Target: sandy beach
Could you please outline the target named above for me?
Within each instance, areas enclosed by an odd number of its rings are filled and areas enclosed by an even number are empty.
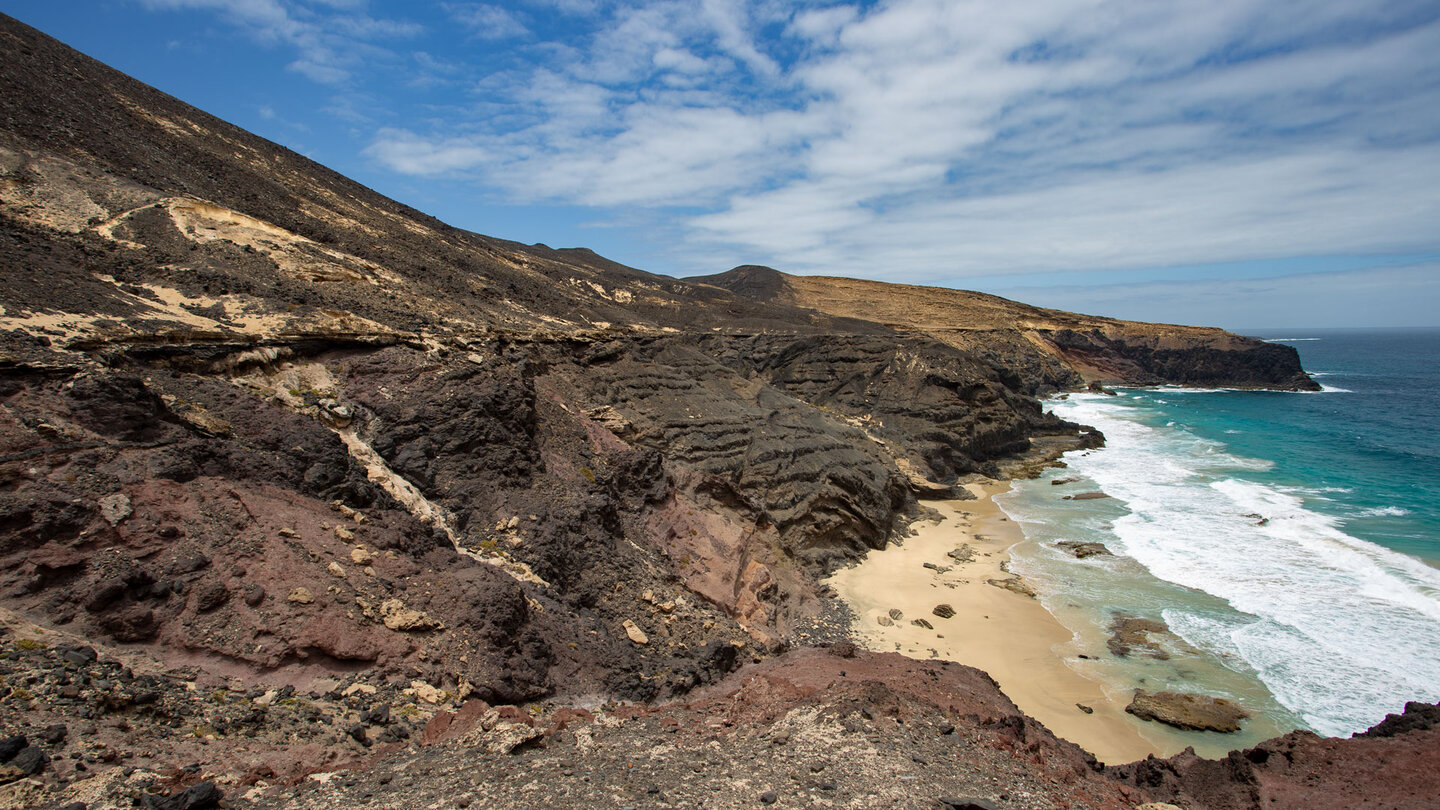
[[[1100,685],[1070,668],[1055,647],[1070,641],[1073,635],[1035,599],[987,582],[1011,578],[1002,566],[1009,561],[1007,549],[1024,539],[1019,529],[991,499],[1010,487],[1006,482],[967,485],[977,500],[927,502],[944,520],[918,522],[902,545],[868,555],[860,564],[837,572],[828,581],[857,615],[856,630],[867,648],[878,651],[897,651],[916,658],[940,658],[960,662],[987,671],[1017,706],[1060,736],[1078,744],[1108,764],[1134,761],[1153,753],[1163,756],[1175,753],[1141,735],[1137,721],[1106,696]],[[967,545],[973,557],[968,563],[948,554]],[[955,611],[951,618],[943,618],[932,611],[943,603]],[[916,618],[926,620],[934,629],[912,624]],[[902,612],[900,619],[890,619],[892,609]],[[1077,703],[1093,710],[1087,714]]]

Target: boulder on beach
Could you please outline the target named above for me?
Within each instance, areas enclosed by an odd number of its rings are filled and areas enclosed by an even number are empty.
[[[986,579],[987,584],[1007,590],[1011,591],[1020,595],[1032,598],[1036,597],[1034,590],[1018,575],[1014,575],[1003,579]]]
[[[946,619],[953,617],[955,614],[955,610],[948,604],[939,604],[933,608],[932,613],[938,617]]]
[[[1182,729],[1231,733],[1240,730],[1239,721],[1252,715],[1232,700],[1204,695],[1163,691],[1154,693],[1137,690],[1131,702],[1126,708],[1126,712],[1145,720],[1158,722]]]
[[[963,544],[959,547],[947,552],[947,556],[959,563],[967,563],[975,560],[975,553],[973,548],[968,544]]]

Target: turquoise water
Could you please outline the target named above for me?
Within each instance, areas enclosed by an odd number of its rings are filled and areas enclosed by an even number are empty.
[[[1168,389],[1124,390],[1117,397],[1083,394],[1050,403],[1058,416],[1100,428],[1107,437],[1106,449],[1066,455],[1067,467],[1019,485],[999,502],[1025,529],[1027,542],[1014,550],[1015,569],[1034,580],[1046,604],[1076,635],[1075,662],[1120,694],[1137,686],[1202,692],[1235,698],[1257,713],[1253,729],[1299,727],[1338,737],[1362,730],[1412,700],[1440,701],[1440,417],[1440,330],[1310,331],[1258,335],[1295,346],[1326,392],[1312,394]],[[1105,628],[1117,613],[1163,619],[1187,647],[1167,662],[1117,659],[1104,651]],[[1103,541],[1117,556],[1077,560],[1054,545],[1061,540]],[[1106,492],[1108,499],[1065,501],[1063,495],[1093,490]]]

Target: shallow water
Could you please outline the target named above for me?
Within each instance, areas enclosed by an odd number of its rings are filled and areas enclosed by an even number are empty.
[[[1134,390],[1117,397],[1078,394],[1051,404],[1058,416],[1102,429],[1107,448],[1066,455],[1067,467],[1018,485],[998,501],[1021,525],[1028,539],[1013,550],[1015,569],[1034,580],[1047,607],[1078,636],[1068,653],[1074,665],[1121,693],[1138,686],[1210,693],[1235,698],[1258,714],[1243,734],[1298,727],[1340,737],[1365,728],[1412,700],[1440,700],[1440,512],[1434,462],[1440,462],[1440,333],[1322,333],[1290,336],[1320,339],[1297,342],[1307,368],[1321,371],[1329,391],[1318,395],[1228,391]],[[1118,612],[1163,620],[1194,650],[1165,661],[1118,659],[1105,653],[1106,628]],[[1078,560],[1054,545],[1059,540],[1103,541],[1117,556]],[[1100,489],[1108,499],[1064,501],[1062,495]]]

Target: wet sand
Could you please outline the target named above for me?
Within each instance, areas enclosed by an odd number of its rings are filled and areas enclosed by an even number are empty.
[[[856,631],[867,648],[877,651],[897,651],[916,658],[941,658],[955,661],[987,671],[1017,706],[1063,738],[1075,742],[1108,764],[1130,762],[1152,754],[1166,756],[1175,752],[1142,737],[1137,720],[1124,713],[1123,705],[1108,698],[1100,684],[1071,669],[1055,648],[1072,640],[1072,634],[1036,599],[986,583],[1011,577],[1001,566],[1009,561],[1007,550],[1025,538],[990,497],[1009,488],[1005,482],[968,485],[977,500],[925,503],[944,516],[943,522],[921,521],[901,546],[871,553],[860,564],[837,572],[828,581],[856,614]],[[946,554],[968,543],[975,557],[969,562],[960,562]],[[956,614],[947,620],[931,612],[940,604],[948,604]],[[896,608],[904,615],[887,627],[879,622]],[[934,630],[911,624],[914,619],[926,619]],[[928,562],[946,571],[923,567]],[[1076,705],[1092,708],[1089,714]]]

